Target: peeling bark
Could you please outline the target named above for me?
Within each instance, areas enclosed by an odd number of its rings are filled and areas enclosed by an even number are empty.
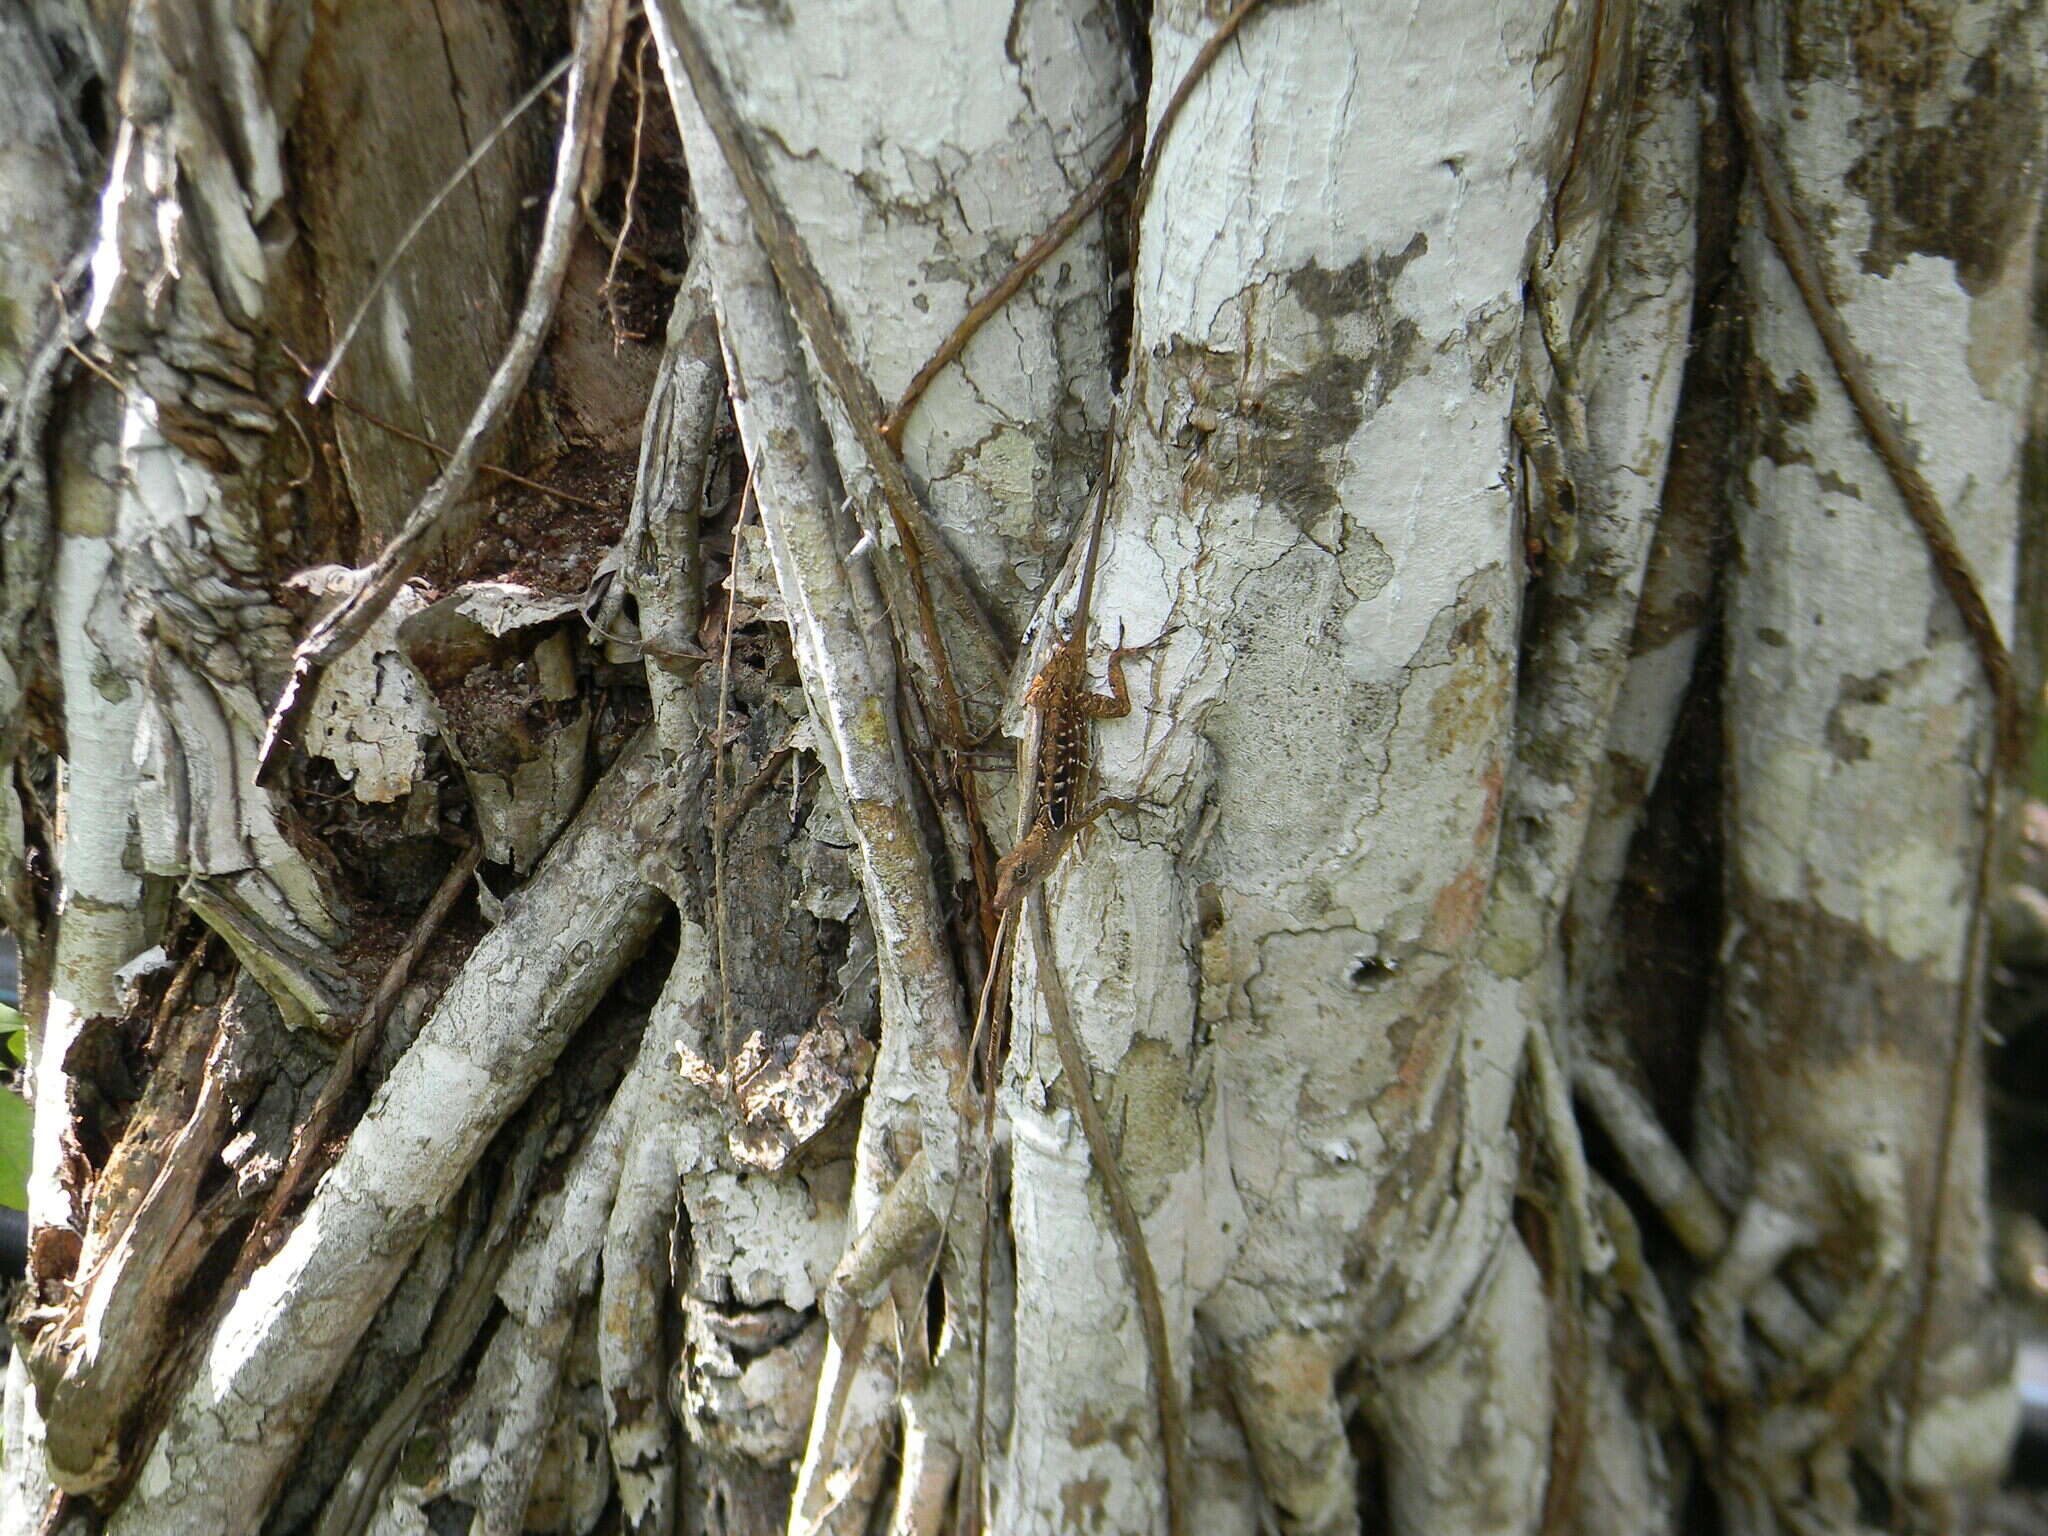
[[[478,946],[378,1095],[282,1249],[255,1274],[222,1321],[204,1367],[178,1403],[113,1528],[154,1531],[236,1529],[256,1519],[364,1326],[489,1136],[526,1095],[652,927],[658,910],[654,891],[640,882],[630,852],[629,806],[651,780],[654,753],[644,741],[616,764],[498,927]]]
[[[14,1309],[0,1519],[7,1531],[632,1532],[1636,1532],[1960,1529],[2009,1432],[2012,1400],[1992,1313],[1975,1024],[1997,660],[1971,602],[2012,633],[2044,100],[2038,6],[1662,0],[1368,4],[699,5],[177,6],[145,1],[0,16],[0,439],[0,916],[22,943],[34,1121],[30,1279]],[[995,898],[996,865],[1020,833],[1003,741],[1107,808],[1028,874],[1029,943]],[[1117,647],[1132,703],[1047,764],[1033,679],[1078,621],[1090,669]],[[373,292],[319,403],[300,393]],[[1083,526],[1105,509],[1085,599]]]

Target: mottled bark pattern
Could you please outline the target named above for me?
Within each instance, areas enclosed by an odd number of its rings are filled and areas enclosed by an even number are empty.
[[[1974,928],[1989,767],[1989,703],[1979,658],[1815,328],[1812,298],[1795,288],[1755,176],[1738,249],[1753,357],[1755,445],[1735,500],[1738,553],[1728,599],[1730,755],[1724,1001],[1701,1104],[1701,1172],[1738,1213],[1728,1248],[1696,1295],[1710,1387],[1736,1405],[1730,1455],[1748,1470],[1736,1528],[1768,1530],[1793,1507],[1814,1503],[1830,1521],[1851,1518],[1855,1496],[1837,1475],[1796,1471],[1858,1441],[1925,1519],[1950,1520],[1959,1491],[1996,1475],[2012,1423],[2004,1344],[1985,1321],[1990,1282],[1981,1100],[1951,1075],[1973,1071]],[[1997,623],[2010,635],[2021,436],[2031,372],[2016,326],[2031,294],[2034,200],[2013,164],[2039,155],[2041,17],[2032,7],[1836,6],[1759,4],[1752,19],[1756,107],[1875,388],[1902,421]],[[1797,1265],[1820,1331],[1785,1357],[1760,1359],[1741,1316],[1762,1283],[1789,1262]]]
[[[1992,766],[1982,610],[2010,635],[2025,435],[2036,398],[2045,11],[2031,0],[1436,0],[765,2],[46,4],[0,14],[0,908],[22,949],[33,1108],[30,1269],[12,1316],[0,1530],[738,1533],[1624,1536],[1964,1528],[2013,1426],[1990,1270],[1974,950]],[[360,628],[293,709],[258,784],[256,752],[297,648]],[[999,303],[977,306],[1060,220],[1072,232]],[[323,401],[302,392],[371,293]],[[1961,555],[1930,558],[1930,505]]]

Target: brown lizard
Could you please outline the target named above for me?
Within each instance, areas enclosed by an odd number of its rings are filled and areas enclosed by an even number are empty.
[[[1165,634],[1141,646],[1115,646],[1107,663],[1108,695],[1092,692],[1088,677],[1089,615],[1114,464],[1107,452],[1089,527],[1075,606],[1051,653],[1026,690],[1025,702],[1038,716],[1035,768],[1026,790],[1026,832],[998,865],[994,905],[1001,914],[989,967],[992,982],[1025,899],[1035,891],[1083,829],[1110,809],[1134,807],[1130,799],[1107,798],[1088,805],[1093,721],[1126,717],[1131,710],[1123,659],[1158,645]],[[1152,1373],[1166,1483],[1166,1517],[1169,1536],[1187,1536],[1190,1494],[1185,1439],[1161,1292],[1137,1212],[1125,1184],[1052,949],[1043,897],[1029,906],[1039,982],[1056,1048],[1131,1276]],[[977,1020],[977,1040],[992,1022],[986,995]],[[990,1030],[989,1106],[994,1102],[994,1035]],[[976,1417],[978,1441],[982,1386],[978,1371]],[[1107,435],[1114,445],[1117,423],[1112,416]]]
[[[1027,688],[1024,704],[1039,715],[1035,768],[1027,792],[1027,830],[998,865],[993,903],[998,912],[1009,910],[1048,874],[1083,829],[1110,809],[1131,809],[1132,800],[1111,797],[1086,805],[1090,776],[1090,727],[1095,720],[1124,718],[1131,712],[1123,659],[1150,649],[1161,642],[1113,648],[1107,665],[1108,695],[1092,692],[1088,677],[1089,618],[1112,469],[1106,457],[1084,549],[1083,565],[1075,607],[1050,654]],[[1112,419],[1108,427],[1113,441],[1117,423]]]

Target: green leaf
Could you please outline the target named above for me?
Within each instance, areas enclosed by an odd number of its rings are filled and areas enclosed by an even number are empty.
[[[24,1100],[14,1092],[0,1087],[0,1205],[16,1209],[26,1209],[26,1186],[29,1168],[31,1112]]]
[[[0,1204],[15,1209],[26,1209],[26,1184],[29,1166],[31,1111],[20,1094],[0,1086]],[[16,1009],[0,1003],[0,1039],[4,1041],[11,1058],[7,1065],[18,1066],[26,1062],[26,1039],[25,1020]]]

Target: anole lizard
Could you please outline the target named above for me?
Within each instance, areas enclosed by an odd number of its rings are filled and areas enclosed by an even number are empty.
[[[1131,1275],[1152,1372],[1166,1482],[1166,1513],[1169,1536],[1186,1536],[1189,1494],[1184,1432],[1159,1285],[1136,1209],[1127,1192],[1055,958],[1040,885],[1082,830],[1109,809],[1131,807],[1129,799],[1102,799],[1088,806],[1091,723],[1128,716],[1131,707],[1123,671],[1124,658],[1159,644],[1113,648],[1107,667],[1110,694],[1095,694],[1088,685],[1089,616],[1114,465],[1107,454],[1089,527],[1075,607],[1055,646],[1027,689],[1024,702],[1038,714],[1035,769],[1027,789],[1026,832],[998,865],[994,905],[1002,913],[991,959],[992,977],[1027,896],[1038,979],[1059,1058]],[[1113,416],[1107,431],[1114,445],[1117,425]]]
[[[1110,809],[1130,808],[1132,801],[1112,798],[1085,805],[1090,777],[1090,726],[1094,720],[1125,718],[1131,711],[1123,660],[1159,644],[1113,648],[1107,665],[1108,695],[1095,694],[1088,685],[1089,618],[1113,466],[1106,457],[1084,548],[1083,564],[1074,609],[1055,646],[1027,688],[1024,703],[1039,716],[1034,771],[1027,786],[1026,831],[998,865],[994,907],[1006,912],[1046,876],[1083,829]],[[1107,428],[1113,442],[1117,424],[1113,416]]]
[[[992,978],[1021,900],[1039,884],[1084,827],[1121,801],[1106,801],[1084,808],[1089,766],[1089,725],[1093,720],[1128,715],[1130,707],[1122,666],[1124,656],[1150,647],[1116,647],[1109,661],[1110,696],[1094,695],[1087,686],[1088,622],[1111,475],[1107,463],[1090,527],[1076,607],[1065,632],[1027,691],[1026,702],[1040,717],[1034,774],[1027,786],[1027,831],[999,866],[993,905],[1001,914],[989,951]],[[804,332],[870,455],[909,555],[917,544],[904,525],[917,507],[900,465],[881,436],[871,386],[847,358],[821,284],[803,257],[803,248],[755,167],[715,71],[687,18],[671,13],[672,34],[697,98],[743,191],[764,247]],[[1132,1276],[1154,1378],[1166,1475],[1166,1511],[1169,1536],[1186,1536],[1188,1499],[1184,1437],[1157,1279],[1088,1077],[1088,1067],[1056,972],[1042,902],[1033,907],[1033,937],[1052,1030]],[[958,705],[936,633],[930,634],[947,720],[958,730]],[[827,1444],[836,1434],[838,1403],[828,1408]],[[921,618],[935,629],[928,603],[920,600]],[[971,815],[972,792],[962,796]]]

